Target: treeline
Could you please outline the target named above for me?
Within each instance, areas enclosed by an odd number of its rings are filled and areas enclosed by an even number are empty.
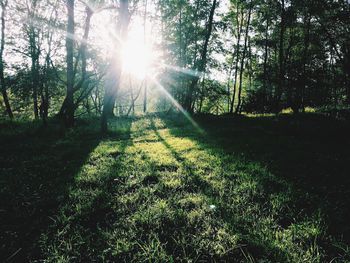
[[[179,66],[207,72],[211,70],[215,74],[225,72],[225,77],[220,79],[220,83],[205,77],[198,86],[197,77],[191,78],[185,71],[173,75],[173,91],[176,97],[189,111],[202,112],[209,111],[223,113],[257,112],[261,113],[268,112],[278,113],[285,108],[290,108],[295,112],[303,111],[307,107],[348,107],[350,100],[350,53],[350,3],[345,0],[313,0],[309,1],[293,0],[231,0],[228,11],[223,13],[219,11],[213,22],[210,15],[210,5],[215,2],[203,1],[165,1],[163,18],[166,24],[168,40],[175,40],[176,46],[171,50],[173,62]],[[206,41],[210,32],[212,36],[207,48]],[[223,56],[218,62],[216,54]]]
[[[123,78],[120,56],[121,42],[126,40],[134,19],[141,16],[145,24],[153,25],[151,38],[156,39],[154,49],[163,50],[157,65],[157,81],[179,104],[185,110],[191,113],[241,114],[242,112],[277,113],[286,108],[290,108],[296,113],[304,111],[306,107],[348,107],[350,100],[350,6],[348,0],[211,0],[180,1],[168,0],[113,0],[89,1],[67,0],[1,0],[0,79],[2,112],[9,118],[32,116],[45,122],[49,116],[57,116],[69,127],[73,126],[75,117],[86,114],[101,116],[101,128],[106,131],[108,118],[116,114],[116,109],[127,106],[127,114],[135,110],[135,100],[139,100],[145,113],[153,102],[153,109],[174,107],[161,94],[155,93],[153,98],[146,92],[157,87],[151,79],[147,79],[143,89],[120,89]],[[102,55],[97,40],[101,30],[94,18],[101,15],[115,19],[108,25],[117,37],[109,54]]]

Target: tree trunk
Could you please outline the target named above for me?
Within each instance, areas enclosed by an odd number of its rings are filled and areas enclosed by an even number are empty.
[[[6,88],[4,73],[4,67],[3,56],[5,44],[5,18],[6,14],[7,0],[3,1],[1,1],[1,33],[0,54],[0,87],[3,98],[5,104],[6,112],[10,119],[13,119],[13,115],[11,107],[9,101]]]
[[[145,80],[144,89],[144,95],[143,108],[143,112],[146,113],[147,111],[147,93],[148,89],[147,84],[147,80]]]
[[[345,77],[345,81],[346,93],[346,103],[350,105],[350,39],[348,45],[349,48],[347,50],[346,48],[346,53],[344,55],[343,69]]]
[[[213,21],[217,0],[214,0],[211,8],[208,23],[207,31],[204,44],[203,49],[201,53],[201,58],[199,62],[199,67],[198,65],[197,69],[199,72],[204,73],[206,66],[207,58],[207,54],[209,42],[211,36],[213,25]],[[199,80],[199,76],[195,76],[197,77],[194,77],[190,85],[188,94],[187,95],[184,109],[191,113],[193,112],[193,96],[195,88],[196,87]]]
[[[298,88],[297,99],[297,104],[298,108],[297,111],[302,110],[303,112],[305,107],[304,102],[304,97],[307,84],[307,70],[306,70],[308,59],[308,54],[310,38],[310,34],[311,18],[307,9],[304,19],[304,26],[305,24],[304,31],[304,40],[303,61],[303,68],[302,85],[299,90],[299,86]]]
[[[250,23],[252,8],[252,4],[251,2],[249,9],[249,10],[246,27],[245,30],[245,35],[244,46],[241,60],[240,69],[239,85],[238,94],[238,101],[235,112],[237,114],[239,114],[241,105],[241,101],[242,85],[243,76],[244,64],[247,47],[248,36]]]
[[[279,47],[279,80],[275,96],[275,113],[279,113],[281,109],[281,100],[282,92],[284,85],[284,73],[285,75],[284,68],[284,44],[285,24],[285,0],[281,0],[281,11],[280,15],[281,19],[280,26]]]
[[[348,73],[346,73],[345,78],[345,82],[347,93],[347,104],[350,105],[350,79],[349,81],[350,77],[350,71],[348,68],[348,71],[347,69]]]
[[[107,132],[108,124],[108,118],[114,116],[114,107],[120,83],[121,73],[122,67],[121,63],[121,59],[119,55],[117,55],[110,64],[106,78],[105,92],[104,96],[103,109],[101,119],[101,128],[102,132]],[[130,17],[129,10],[129,0],[120,0],[118,32],[122,41],[126,38]],[[121,47],[119,44],[117,50],[118,53]]]
[[[81,45],[79,49],[79,53],[81,54],[81,79],[74,89],[76,91],[82,88],[83,88],[82,94],[86,89],[87,73],[87,53],[86,55],[87,49],[87,44],[89,36],[91,20],[93,13],[92,9],[88,6],[86,6],[86,17],[85,21],[84,32]]]
[[[233,89],[232,97],[231,101],[230,110],[230,114],[233,114],[235,98],[236,96],[236,91],[238,72],[239,57],[240,47],[241,32],[243,25],[243,8],[241,14],[241,19],[239,23],[239,7],[237,4],[237,36],[236,53],[235,72],[234,78]]]
[[[49,97],[49,93],[50,73],[49,75],[50,67],[51,45],[52,41],[52,36],[51,36],[49,41],[48,42],[49,47],[48,50],[49,50],[47,54],[45,59],[44,76],[44,81],[43,79],[42,84],[41,99],[40,112],[44,125],[48,124],[47,123],[48,114],[50,95]]]
[[[29,39],[30,50],[31,62],[31,80],[32,88],[33,106],[34,118],[37,119],[39,118],[38,99],[39,73],[39,51],[37,45],[36,38],[36,34],[35,30],[33,26],[30,26]]]
[[[265,48],[264,55],[263,74],[263,105],[264,107],[267,101],[267,79],[268,81],[267,70],[268,52],[268,41],[269,33],[268,35],[269,25],[269,19],[268,16],[266,20],[265,39]]]
[[[94,14],[92,9],[88,6],[86,6],[86,17],[85,21],[84,32],[81,44],[79,49],[78,56],[75,63],[73,71],[73,116],[75,110],[80,102],[84,100],[88,96],[92,89],[88,89],[86,84],[87,80],[87,58],[86,54],[87,48],[87,43],[89,35],[92,15]],[[67,96],[63,102],[58,115],[59,117],[64,118],[67,114],[68,101]],[[74,81],[76,73],[77,64],[81,56],[81,78],[79,82],[74,86]],[[80,89],[83,88],[80,95],[79,94],[79,99],[74,102],[74,93]]]
[[[64,118],[65,123],[66,127],[72,127],[74,124],[74,102],[73,98],[74,92],[74,64],[73,60],[74,38],[75,29],[74,20],[74,0],[67,0],[68,20],[67,27],[66,48],[67,56],[66,60],[67,66],[67,79],[66,102],[66,110]]]
[[[143,112],[146,113],[147,111],[147,75],[145,80],[144,87],[144,91],[143,108]],[[145,0],[144,18],[144,45],[146,45],[146,31],[147,15],[147,6],[148,2],[149,1]]]
[[[49,85],[45,84],[44,88],[43,101],[42,99],[43,116],[43,120],[45,124],[48,117],[49,101],[49,93],[48,86]]]
[[[232,61],[230,66],[227,82],[226,86],[227,84],[227,111],[230,112],[231,99],[230,88],[230,84],[232,72],[234,67],[233,54],[232,55]]]

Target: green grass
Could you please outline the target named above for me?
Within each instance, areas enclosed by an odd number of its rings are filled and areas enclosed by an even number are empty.
[[[175,115],[169,116],[156,115],[131,119],[117,119],[110,123],[110,135],[102,137],[99,133],[97,120],[82,121],[74,130],[62,131],[53,123],[45,129],[36,124],[1,123],[0,245],[0,260],[51,262],[279,262],[350,262],[350,228],[348,224],[350,201],[348,170],[350,144],[347,125],[308,114],[295,118],[290,116],[249,118],[207,117],[195,118],[202,130],[195,129],[187,120]]]

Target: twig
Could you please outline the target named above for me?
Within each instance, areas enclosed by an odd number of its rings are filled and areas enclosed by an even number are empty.
[[[20,248],[17,250],[10,256],[4,261],[7,262],[8,262],[19,253],[22,249],[23,248]]]

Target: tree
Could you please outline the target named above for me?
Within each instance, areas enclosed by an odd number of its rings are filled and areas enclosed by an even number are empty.
[[[103,102],[103,109],[101,119],[101,131],[106,132],[108,127],[107,126],[108,118],[115,115],[113,112],[119,86],[120,82],[122,65],[121,64],[120,52],[122,47],[121,42],[126,39],[127,32],[130,19],[129,6],[129,0],[120,0],[119,15],[119,20],[117,28],[117,32],[119,39],[116,49],[117,54],[113,57],[106,74],[104,101]]]
[[[196,69],[199,73],[200,72],[204,73],[206,68],[207,60],[208,47],[213,27],[213,21],[214,17],[215,9],[217,5],[217,0],[213,0],[207,24],[207,29],[205,37],[204,45],[203,45],[200,57],[200,59],[197,64]],[[194,76],[193,80],[191,82],[184,106],[185,109],[189,112],[193,112],[194,108],[193,97],[194,92],[199,80],[199,76]]]
[[[284,42],[286,25],[285,18],[285,0],[281,0],[280,5],[280,23],[279,44],[279,72],[278,83],[277,88],[275,92],[275,104],[276,102],[275,109],[276,113],[278,113],[281,109],[281,98],[285,82],[284,79],[285,72],[284,71],[284,62],[285,64],[284,57]]]
[[[74,18],[74,0],[67,0],[68,21],[67,24],[66,48],[66,52],[67,74],[66,99],[66,111],[64,117],[66,127],[72,127],[74,124],[74,97],[73,99],[74,91],[74,63],[73,59],[74,53],[74,35],[75,31]]]
[[[240,70],[239,84],[238,95],[238,101],[235,112],[236,114],[240,113],[241,103],[242,97],[241,99],[242,89],[243,76],[244,64],[246,55],[248,38],[249,38],[249,29],[251,20],[251,16],[253,5],[253,1],[251,0],[250,1],[248,9],[248,15],[246,23],[245,33],[244,40],[244,44],[243,51],[241,59]]]
[[[182,1],[164,0],[152,1],[100,0],[92,1],[52,0],[14,1],[1,0],[2,26],[0,58],[0,88],[7,116],[11,118],[15,115],[41,117],[45,123],[49,116],[59,114],[67,127],[71,127],[76,116],[102,113],[101,126],[106,131],[108,118],[113,116],[116,103],[123,105],[127,113],[132,94],[130,113],[139,101],[142,112],[155,108],[159,101],[164,101],[160,94],[154,94],[153,77],[146,80],[137,101],[137,89],[122,91],[126,81],[122,77],[122,62],[119,56],[129,31],[137,22],[145,43],[148,32],[152,32],[152,40],[147,43],[162,54],[157,63],[157,80],[176,101],[190,113],[210,112],[215,113],[248,111],[277,113],[286,108],[290,108],[296,113],[303,111],[306,107],[348,107],[350,102],[350,37],[350,9],[347,1],[325,0],[310,1],[292,0],[250,0],[210,1],[204,0]],[[111,8],[105,14],[116,20],[112,30],[118,37],[114,41],[113,57],[108,58],[100,53],[104,46],[97,46],[97,35],[104,35],[96,31],[98,12]],[[68,9],[67,19],[62,17],[63,9]],[[216,7],[229,3],[229,9]],[[131,14],[138,17],[129,24]],[[221,89],[223,82],[225,78],[225,93]],[[321,3],[325,8],[319,10]]]
[[[8,2],[7,0],[2,0],[0,1],[1,9],[1,30],[0,51],[0,81],[1,91],[5,105],[6,111],[10,119],[13,119],[13,115],[11,107],[9,101],[6,86],[4,74],[4,66],[3,55],[5,47],[5,32],[6,10]]]
[[[236,15],[235,13],[237,30],[236,32],[237,40],[235,48],[235,60],[233,90],[230,106],[230,111],[229,109],[230,114],[232,114],[234,110],[234,105],[236,94],[237,81],[240,52],[240,47],[241,33],[243,25],[243,18],[244,20],[243,12],[244,8],[241,8],[241,11],[239,11],[240,5],[238,1],[237,0],[236,7]]]
[[[144,25],[144,44],[146,44],[146,33],[147,15],[147,10],[148,2],[149,1],[145,0],[144,5],[144,17],[143,21]],[[143,112],[146,113],[147,111],[147,75],[144,84],[144,90],[143,107]]]
[[[39,74],[40,68],[40,62],[39,62],[41,51],[40,45],[39,34],[40,29],[33,24],[35,23],[34,19],[38,17],[37,14],[39,0],[35,0],[28,4],[27,5],[27,11],[28,19],[29,23],[25,23],[25,31],[27,36],[28,44],[28,55],[31,61],[31,83],[33,103],[33,108],[34,118],[37,119],[39,118],[38,94],[38,90],[40,83],[39,84],[40,72]]]

